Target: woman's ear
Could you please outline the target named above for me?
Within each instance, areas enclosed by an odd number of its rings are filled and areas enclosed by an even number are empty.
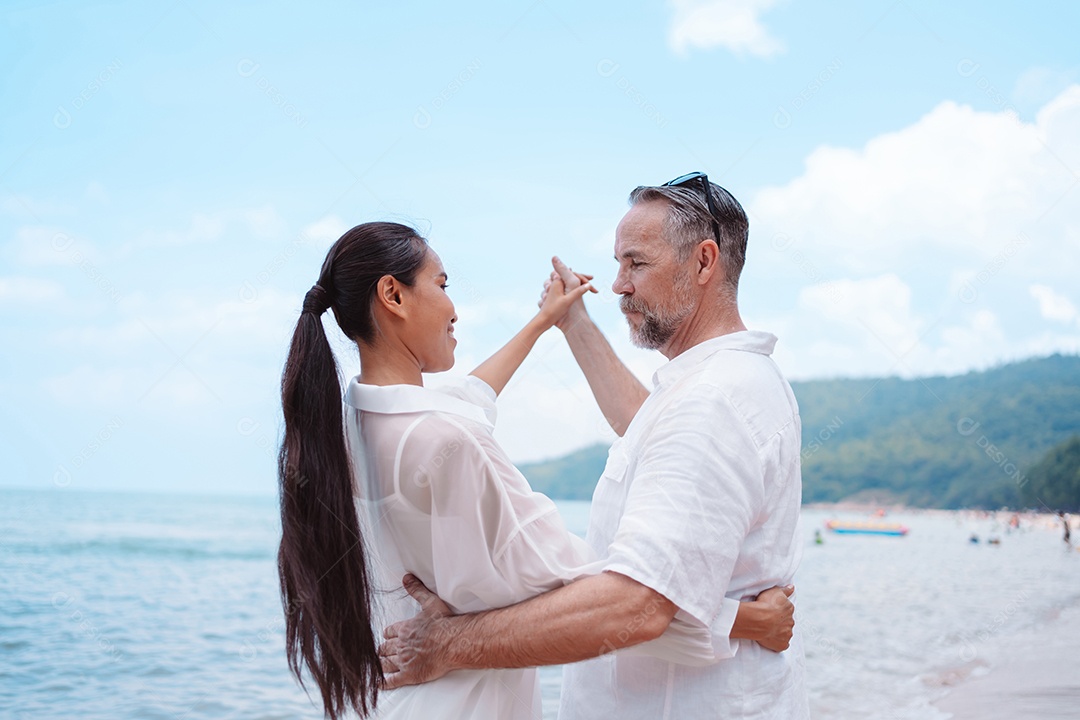
[[[405,317],[406,313],[402,297],[401,287],[397,280],[391,275],[385,275],[378,280],[375,301],[387,311],[400,317]]]

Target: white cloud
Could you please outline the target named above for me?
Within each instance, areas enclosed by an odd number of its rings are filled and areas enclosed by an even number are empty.
[[[242,220],[253,235],[258,238],[275,238],[281,236],[286,228],[286,224],[273,205],[268,204],[260,207],[246,209],[241,211]]]
[[[148,231],[140,238],[139,245],[156,247],[185,245],[206,243],[216,240],[221,237],[225,229],[226,219],[224,213],[195,213],[189,221],[187,227],[179,230],[171,229]]]
[[[669,44],[676,53],[685,54],[689,48],[708,49],[714,47],[724,47],[739,56],[750,55],[761,57],[770,57],[784,50],[783,42],[771,35],[760,19],[760,15],[776,4],[776,0],[672,0],[674,15],[669,32]]]
[[[1017,78],[1011,97],[1019,103],[1028,104],[1042,104],[1057,95],[1072,83],[1076,73],[1072,71],[1064,71],[1048,67],[1035,66],[1028,69]]]
[[[43,201],[23,193],[6,194],[0,202],[0,214],[8,215],[26,220],[33,219],[39,220],[44,217],[54,215],[69,215],[75,211],[73,206],[50,201]]]
[[[940,330],[940,341],[933,349],[927,363],[936,373],[954,374],[988,367],[996,363],[1021,357],[1009,342],[996,315],[991,311],[983,309],[974,311],[965,321],[944,325]]]
[[[910,377],[932,374],[953,374],[990,366],[999,361],[1023,356],[1009,340],[996,315],[988,309],[968,308],[955,317],[936,317],[913,309],[911,287],[894,273],[860,280],[846,279],[808,286],[800,291],[796,305],[787,316],[751,326],[774,331],[782,341],[777,347],[777,361],[789,376],[800,379],[812,378],[895,375]]]
[[[1080,86],[1073,85],[1042,107],[1031,122],[1020,122],[1012,112],[980,112],[952,102],[941,103],[912,125],[875,137],[859,148],[820,147],[808,155],[804,173],[784,185],[762,190],[746,204],[752,224],[747,294],[785,331],[779,351],[785,367],[798,376],[953,373],[1024,356],[1023,352],[1068,351],[1077,345],[1074,336],[1051,332],[1046,321],[1074,323],[1080,314],[1071,301],[1051,288],[1071,286],[1080,272]],[[788,309],[772,298],[773,289],[794,284],[795,306]]]
[[[343,235],[350,227],[337,215],[327,215],[301,229],[300,236],[306,243],[329,246]]]
[[[1054,331],[1044,331],[1024,341],[1011,357],[1016,359],[1045,356],[1055,353],[1080,354],[1080,334],[1071,334]]]
[[[125,255],[132,250],[140,248],[198,245],[217,242],[227,237],[231,239],[238,234],[261,240],[281,238],[287,226],[274,206],[268,204],[259,207],[226,209],[210,212],[195,212],[183,228],[162,228],[146,231],[122,249],[120,254]]]
[[[797,345],[798,374],[804,376],[808,374],[832,376],[854,374],[864,375],[887,369],[902,374],[910,374],[909,365],[919,348],[924,321],[912,311],[910,287],[895,274],[886,274],[878,277],[856,280],[847,279],[807,286],[800,291],[795,309],[794,335],[786,339]]]
[[[87,186],[85,193],[86,199],[95,204],[100,205],[107,205],[110,201],[110,197],[104,186],[99,182],[95,180],[90,182]]]
[[[1080,161],[1080,86],[1072,86],[1044,107],[1033,123],[1018,122],[1009,112],[982,112],[946,101],[909,127],[874,138],[859,149],[822,146],[807,156],[805,173],[784,186],[763,189],[748,206],[753,220],[765,237],[782,234],[808,254],[825,254],[846,273],[868,274],[900,268],[907,270],[924,265],[928,258],[945,252],[961,268],[976,273],[1022,233],[1036,240],[1040,250],[1030,253],[1041,267],[1065,270],[1057,259],[1067,257],[1066,265],[1076,269],[1080,239],[1080,204],[1075,201]]]
[[[1071,324],[1078,316],[1077,309],[1068,298],[1055,292],[1052,288],[1046,285],[1034,284],[1029,289],[1030,295],[1038,301],[1040,314],[1047,319]]]
[[[64,296],[63,287],[55,281],[26,277],[2,277],[0,281],[0,311],[13,309],[25,311],[26,307],[34,307],[61,300]]]
[[[911,312],[911,288],[893,273],[878,277],[861,280],[844,280],[808,286],[801,291],[798,302],[800,309],[822,316],[854,330],[867,334],[877,341],[877,351],[901,357],[918,343],[921,322]]]
[[[118,402],[128,400],[126,389],[131,385],[133,378],[129,369],[109,368],[96,368],[84,364],[62,374],[44,379],[43,384],[46,390],[62,404],[67,406],[84,405],[106,408],[115,408]]]
[[[16,261],[28,266],[68,265],[77,264],[83,260],[98,261],[100,256],[96,247],[84,238],[80,238],[60,227],[47,225],[24,225],[15,231],[15,241],[12,245]]]
[[[302,298],[266,287],[254,301],[204,299],[198,296],[180,296],[152,301],[142,296],[126,296],[120,306],[121,317],[110,323],[95,325],[84,324],[51,332],[46,341],[66,357],[80,358],[79,366],[44,380],[45,388],[59,401],[66,404],[98,404],[104,407],[123,407],[145,397],[177,407],[212,404],[238,387],[249,388],[262,381],[273,388],[296,321]]]

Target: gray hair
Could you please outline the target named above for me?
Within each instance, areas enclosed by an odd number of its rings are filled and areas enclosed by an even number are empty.
[[[688,259],[694,247],[704,239],[714,239],[712,220],[700,183],[679,186],[640,186],[631,192],[628,203],[632,206],[647,202],[661,201],[667,203],[669,210],[664,226],[665,238],[675,250],[677,260],[681,263]],[[719,230],[718,246],[725,273],[725,281],[732,291],[736,291],[745,260],[749,223],[742,206],[727,190],[710,182],[710,190]]]

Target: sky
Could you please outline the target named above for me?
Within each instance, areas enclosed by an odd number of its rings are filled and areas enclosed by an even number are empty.
[[[1029,357],[1080,350],[1080,58],[1075,41],[1080,5],[987,2],[740,0],[598,3],[541,0],[497,3],[217,3],[180,0],[171,3],[5,2],[0,10],[0,485],[76,490],[272,494],[281,424],[279,385],[283,361],[304,294],[316,280],[326,250],[343,231],[364,221],[392,220],[417,226],[444,260],[458,312],[456,366],[426,381],[435,386],[461,377],[510,338],[532,315],[553,254],[597,278],[588,309],[622,357],[647,385],[664,357],[632,347],[612,292],[614,231],[632,189],[701,170],[738,197],[750,216],[750,238],[739,303],[748,326],[778,335],[775,358],[789,379],[959,374]],[[553,457],[612,437],[558,330],[546,334],[502,396],[496,436],[517,463]],[[344,381],[360,372],[357,354],[326,315]]]

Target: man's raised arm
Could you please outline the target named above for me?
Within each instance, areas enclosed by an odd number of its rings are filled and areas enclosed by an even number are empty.
[[[571,306],[566,315],[555,324],[564,334],[577,363],[582,370],[605,418],[619,436],[624,434],[630,422],[649,394],[647,389],[615,354],[610,344],[587,313],[583,300],[579,297]],[[562,261],[555,257],[552,262],[568,293],[582,284],[582,278],[571,271]],[[545,295],[549,289],[545,285]]]

